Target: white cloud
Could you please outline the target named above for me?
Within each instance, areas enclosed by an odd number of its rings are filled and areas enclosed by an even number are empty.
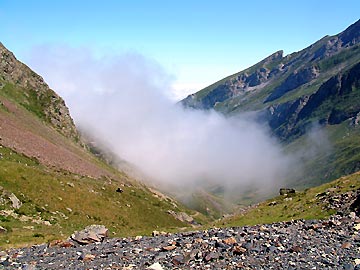
[[[91,52],[85,49],[76,49],[63,46],[45,46],[33,49],[29,62],[45,79],[50,85],[64,97],[78,125],[85,128],[97,137],[101,138],[116,154],[141,168],[143,172],[165,185],[170,184],[189,188],[200,183],[217,183],[231,189],[242,189],[249,185],[266,188],[280,185],[286,176],[291,159],[283,154],[281,148],[274,139],[269,136],[266,128],[258,124],[248,115],[241,115],[236,118],[228,119],[213,111],[204,112],[187,109],[175,104],[169,97],[169,90],[174,83],[173,77],[168,75],[158,64],[138,54],[115,55],[96,59]],[[179,90],[185,86],[178,84]]]

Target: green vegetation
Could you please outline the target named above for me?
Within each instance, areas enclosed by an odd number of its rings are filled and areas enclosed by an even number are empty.
[[[220,218],[225,214],[231,213],[235,210],[235,206],[223,198],[222,199],[223,193],[222,193],[217,196],[211,192],[207,192],[199,191],[192,194],[191,198],[187,199],[187,206],[191,209],[193,209],[203,214],[212,220]]]
[[[184,212],[192,216],[199,222],[207,222],[208,218],[179,204],[165,198],[160,198],[147,188],[92,154],[81,145],[55,131],[47,115],[48,105],[54,106],[55,114],[61,99],[54,99],[55,93],[48,89],[40,92],[0,80],[0,114],[17,128],[29,134],[26,139],[34,140],[38,143],[44,140],[62,151],[76,156],[85,164],[89,163],[97,169],[107,175],[100,178],[76,174],[57,166],[46,166],[37,159],[21,154],[15,148],[11,149],[0,144],[0,206],[0,225],[7,231],[0,233],[0,248],[4,248],[48,242],[57,239],[66,239],[74,232],[92,224],[104,224],[110,231],[110,236],[125,236],[149,234],[154,230],[160,230],[171,231],[190,226],[172,217],[167,211]],[[9,197],[12,192],[23,203],[19,209],[14,209]],[[119,187],[124,192],[115,192]],[[47,154],[43,152],[40,156]]]
[[[281,59],[270,61],[269,62],[267,58],[260,62],[242,71],[238,72],[218,81],[211,85],[201,90],[196,93],[195,98],[198,102],[199,101],[208,95],[214,90],[221,85],[225,84],[227,81],[236,80],[237,77],[243,74],[251,74],[255,72],[257,70],[265,66],[268,67],[276,66],[281,63]]]
[[[294,219],[321,219],[326,218],[335,213],[335,210],[328,208],[326,203],[323,200],[319,194],[325,193],[331,190],[337,194],[341,194],[351,190],[355,191],[360,188],[360,172],[352,175],[344,177],[329,183],[287,196],[279,196],[268,200],[260,204],[256,207],[250,208],[243,214],[237,215],[220,221],[215,224],[217,226],[226,226],[230,227],[235,226],[240,226],[260,224],[266,224],[283,221],[288,221]]]
[[[49,122],[49,119],[46,119],[45,108],[50,105],[51,99],[51,93],[48,93],[39,95],[35,90],[22,88],[9,83],[5,83],[4,87],[0,90],[0,94],[9,99],[19,104],[34,114],[41,119]]]
[[[340,64],[342,64],[345,62],[350,62],[348,66],[350,66],[355,63],[359,61],[360,57],[359,53],[360,45],[358,44],[346,49],[331,57],[327,58],[325,58],[319,62],[319,66],[321,70],[332,70]]]
[[[344,32],[334,36],[327,36],[300,51],[270,61],[266,59],[247,69],[225,78],[213,84],[194,94],[195,103],[189,105],[201,108],[214,104],[213,108],[227,116],[231,117],[243,112],[257,112],[260,119],[268,122],[274,136],[277,136],[283,145],[286,153],[296,157],[299,161],[286,181],[287,185],[302,189],[322,184],[333,180],[337,178],[360,170],[360,126],[353,123],[360,110],[360,90],[359,85],[360,45],[358,41],[358,32],[345,30]],[[268,68],[268,78],[261,77],[263,83],[253,87],[245,86],[243,90],[236,89],[236,84],[240,79],[243,84],[243,75],[253,78],[259,78],[259,74],[255,73],[260,68]],[[232,202],[250,204],[258,201],[264,197],[257,194],[255,189],[245,193]],[[264,102],[280,85],[282,90],[273,101]],[[321,127],[324,137],[314,135],[314,130]],[[345,35],[349,41],[351,35],[352,43],[342,43]],[[216,87],[221,87],[221,91],[216,91]],[[360,27],[357,21],[356,30]]]
[[[79,230],[90,224],[102,224],[108,227],[112,236],[126,236],[140,234],[150,234],[152,230],[171,230],[188,225],[174,219],[166,212],[167,210],[186,211],[191,215],[196,212],[190,212],[180,205],[176,205],[167,200],[162,200],[156,197],[146,188],[135,182],[120,182],[111,178],[95,179],[73,174],[66,171],[53,170],[40,164],[35,160],[19,154],[1,145],[0,152],[0,185],[5,191],[13,193],[21,200],[22,206],[14,211],[9,204],[2,205],[0,209],[0,226],[6,228],[8,232],[0,234],[0,246],[9,247],[50,241],[56,239],[64,239],[76,230]],[[122,193],[116,192],[117,187],[123,189]],[[4,210],[13,213],[8,216]]]
[[[44,141],[76,156],[85,164],[89,163],[109,175],[96,179],[89,176],[76,174],[57,167],[44,166],[38,159],[19,154],[13,145],[13,150],[0,144],[0,226],[5,229],[0,235],[0,248],[6,248],[47,242],[57,239],[65,239],[74,232],[92,224],[102,224],[109,228],[111,236],[128,236],[140,234],[149,234],[153,230],[175,231],[191,227],[169,215],[166,211],[185,212],[193,217],[196,221],[207,226],[209,221],[218,218],[234,209],[232,204],[224,203],[223,190],[211,186],[204,192],[195,193],[187,204],[200,212],[189,210],[180,204],[152,192],[147,188],[106,163],[106,154],[91,146],[87,151],[79,142],[76,131],[72,121],[66,122],[70,117],[58,119],[60,108],[64,108],[61,99],[45,85],[43,89],[23,88],[17,79],[6,81],[4,75],[0,74],[0,112],[4,119],[18,128],[18,134],[29,132],[42,146]],[[348,94],[327,96],[319,104],[315,104],[306,117],[297,119],[299,113],[292,119],[295,132],[287,134],[283,144],[287,153],[300,153],[302,167],[298,166],[289,177],[287,184],[302,191],[290,196],[279,196],[248,209],[245,213],[217,222],[216,226],[237,226],[267,223],[303,218],[304,219],[325,218],[334,213],[317,195],[331,189],[338,193],[360,188],[360,174],[355,174],[324,184],[338,177],[360,170],[360,127],[350,123],[353,116],[359,111],[360,97],[357,79]],[[235,96],[222,102],[215,102],[215,109],[227,115],[233,115],[243,111],[259,111],[297,100],[301,97],[313,95],[331,76],[343,74],[360,61],[360,45],[344,48],[334,55],[321,53],[329,45],[328,41],[334,37],[325,37],[302,51],[283,57],[277,53],[245,70],[227,77],[209,86],[195,94],[195,101],[200,103],[219,86],[224,86],[224,97],[221,90],[212,97],[222,99],[232,95],[225,92],[235,90],[228,86],[238,82],[240,75],[253,76],[262,76],[263,72],[254,74],[260,69],[266,68],[269,76],[266,83],[249,88]],[[307,136],[302,136],[301,129],[311,129],[311,124],[324,120],[328,121],[330,113],[335,113],[341,121],[324,127],[325,137],[316,138],[320,149],[314,149]],[[289,76],[312,66],[316,67],[317,77],[311,81],[305,79],[301,81],[306,83],[293,90],[294,82],[286,81]],[[258,194],[256,190],[248,188],[241,198],[232,199],[235,203],[250,204],[256,202],[269,194]],[[264,103],[267,97],[284,82],[288,83],[289,91],[271,102]],[[8,196],[12,193],[23,203],[19,209],[14,209]],[[290,129],[289,121],[284,121],[279,128]],[[34,72],[25,70],[29,78],[38,76]],[[52,123],[53,119],[60,122],[58,127]],[[284,67],[281,71],[276,68],[280,66]],[[12,138],[11,132],[6,139]],[[96,158],[93,154],[97,154],[101,158]],[[120,188],[122,192],[116,192]]]

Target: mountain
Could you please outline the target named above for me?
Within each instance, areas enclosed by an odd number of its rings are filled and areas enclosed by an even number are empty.
[[[18,61],[12,53],[6,49],[2,43],[0,43],[1,62],[0,63],[0,76],[1,82],[0,86],[3,92],[10,97],[15,98],[18,103],[33,113],[56,129],[65,136],[70,137],[74,139],[78,139],[79,135],[67,108],[62,98],[60,97],[52,90],[48,86],[44,81],[43,78],[34,72],[24,64]]]
[[[310,157],[304,156],[303,160],[305,173],[295,173],[288,181],[289,185],[294,185],[302,188],[315,185],[335,179],[343,175],[355,172],[360,169],[360,20],[337,35],[326,36],[303,50],[284,56],[282,51],[278,51],[251,67],[242,71],[227,77],[189,96],[182,101],[183,106],[206,110],[213,109],[220,112],[229,117],[245,112],[256,112],[258,121],[262,122],[269,126],[273,134],[281,141],[288,152],[305,152],[306,145],[307,138],[312,131],[318,129],[325,133],[330,145],[329,150],[325,152],[321,151]],[[315,138],[318,143],[322,143],[320,138]]]
[[[49,88],[42,78],[25,65],[17,60],[14,55],[0,43],[0,246],[14,246],[66,238],[74,232],[92,224],[102,224],[109,228],[111,235],[134,235],[142,233],[149,233],[153,230],[168,230],[181,227],[193,226],[196,222],[189,215],[196,215],[197,223],[207,220],[202,215],[185,207],[173,199],[147,187],[123,172],[119,171],[93,154],[93,150],[81,137],[62,98]]]
[[[305,220],[324,219],[336,214],[346,218],[352,211],[359,215],[360,189],[360,171],[340,178],[324,184],[298,192],[280,195],[269,199],[258,204],[241,210],[240,212],[215,222],[214,226],[218,227],[223,226],[229,227],[250,225],[267,224],[273,224],[280,221]]]

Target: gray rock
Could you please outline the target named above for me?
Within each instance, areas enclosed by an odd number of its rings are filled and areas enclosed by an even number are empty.
[[[293,194],[295,193],[295,189],[287,188],[280,188],[279,193],[281,195]]]
[[[0,227],[0,233],[3,233],[7,232],[7,229],[1,226]]]
[[[60,245],[36,246],[20,249],[12,249],[0,254],[0,267],[6,265],[7,269],[19,269],[30,264],[36,265],[36,269],[114,269],[150,269],[154,270],[169,269],[308,269],[360,269],[360,259],[358,259],[358,240],[354,236],[358,224],[356,219],[345,218],[341,215],[336,215],[326,220],[299,220],[275,223],[268,225],[262,225],[219,229],[215,228],[206,230],[162,235],[162,233],[155,237],[139,237],[107,239],[98,243],[92,243],[86,246],[74,246],[65,248]],[[169,247],[168,250],[161,247]]]
[[[12,207],[16,209],[19,209],[22,205],[21,201],[14,195],[16,194],[10,193],[9,198],[12,204]]]
[[[91,243],[102,242],[108,235],[108,230],[105,226],[101,225],[90,225],[83,230],[72,234],[70,238],[74,241],[82,245],[90,244]]]
[[[174,217],[176,219],[183,222],[191,224],[195,224],[195,222],[193,218],[184,212],[178,212],[178,213],[174,211],[170,210],[168,210],[167,213],[168,213]]]
[[[157,270],[163,270],[164,269],[159,263],[155,263],[153,264],[146,269]]]

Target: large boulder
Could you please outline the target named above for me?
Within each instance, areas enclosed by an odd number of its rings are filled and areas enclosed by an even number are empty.
[[[91,226],[87,226],[84,230],[78,232],[74,232],[71,236],[70,238],[74,241],[82,245],[86,245],[91,243],[102,242],[108,235],[108,230],[105,226],[101,225],[89,225]]]
[[[284,195],[293,194],[295,193],[295,189],[287,188],[280,188],[279,193],[280,195]]]
[[[12,207],[16,209],[19,209],[22,205],[21,201],[17,198],[15,194],[11,193],[10,193],[8,197],[12,204]]]
[[[1,186],[0,187],[0,204],[9,204],[12,208],[17,209],[18,209],[22,206],[22,202],[16,197],[16,195],[6,190]],[[1,155],[0,157],[1,159]]]
[[[196,223],[194,219],[190,216],[184,212],[177,212],[170,210],[168,210],[167,213],[171,215],[176,219],[182,222],[191,224],[195,225]]]

